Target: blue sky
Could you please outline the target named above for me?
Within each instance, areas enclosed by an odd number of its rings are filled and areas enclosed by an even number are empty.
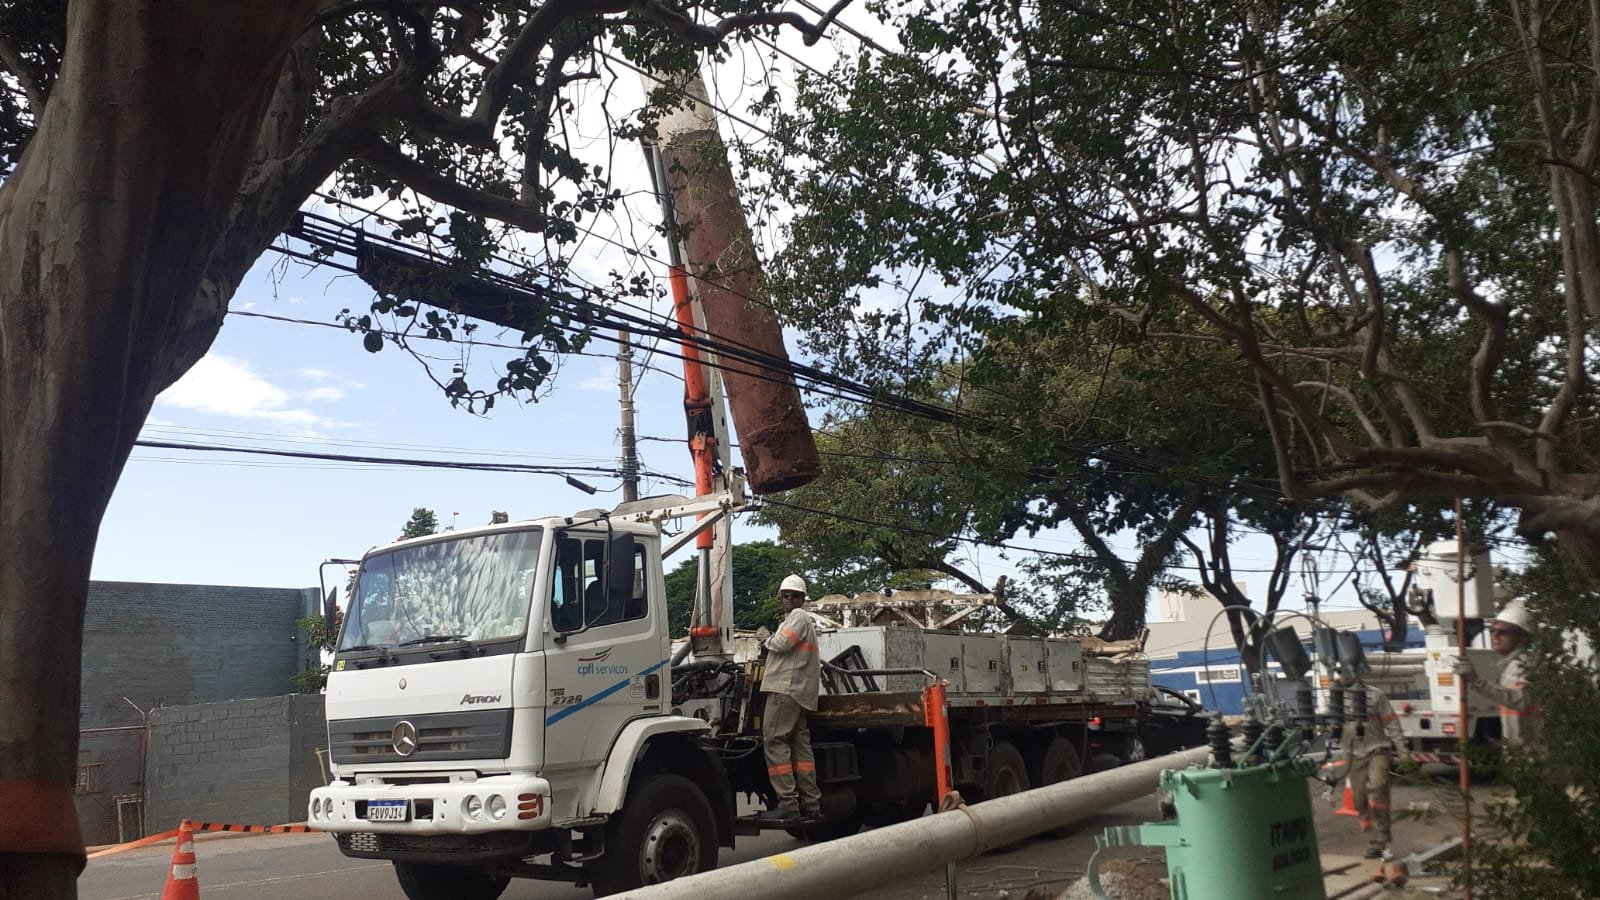
[[[549,396],[534,404],[499,403],[490,415],[471,415],[451,407],[418,360],[391,346],[374,355],[362,349],[359,337],[342,330],[230,314],[208,357],[159,398],[143,433],[144,439],[375,456],[567,465],[614,465],[618,455],[618,391],[613,361],[587,357],[567,357]],[[491,510],[507,510],[516,519],[613,504],[621,499],[617,478],[585,478],[604,492],[590,496],[549,475],[468,472],[318,462],[267,457],[137,448],[124,472],[101,530],[93,573],[95,579],[301,587],[316,584],[318,563],[326,557],[353,556],[396,535],[415,507],[431,508],[447,526],[458,512],[462,526],[487,523]],[[333,270],[308,270],[296,262],[274,278],[268,271],[283,261],[268,253],[239,289],[230,309],[332,324],[341,308],[365,309],[372,295],[358,280]],[[647,371],[636,396],[639,434],[676,437],[684,432],[680,380]],[[676,444],[646,441],[639,446],[643,465],[682,476],[690,473],[686,450]],[[492,361],[511,357],[511,352],[473,348],[473,371],[486,381]],[[455,347],[422,345],[442,358],[432,368],[448,374]],[[675,489],[645,481],[644,494]],[[596,343],[596,352],[613,352],[610,344]]]

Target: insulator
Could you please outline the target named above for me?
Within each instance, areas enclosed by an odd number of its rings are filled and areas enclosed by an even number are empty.
[[[1253,717],[1246,720],[1243,726],[1244,743],[1247,749],[1248,755],[1245,760],[1246,765],[1254,765],[1261,757],[1263,748],[1260,744],[1260,740],[1264,732],[1264,724],[1259,720]]]
[[[1365,729],[1368,713],[1368,694],[1365,686],[1360,686],[1349,691],[1348,696],[1350,720],[1356,723],[1356,732],[1359,737],[1365,737]]]
[[[1304,728],[1311,728],[1315,723],[1315,714],[1314,693],[1308,685],[1302,685],[1296,688],[1295,699],[1295,710],[1294,722]]]
[[[1282,745],[1285,739],[1285,730],[1281,725],[1275,722],[1268,727],[1265,733],[1265,737],[1263,747],[1271,751],[1276,752]]]
[[[1231,731],[1218,713],[1207,727],[1206,732],[1207,738],[1212,754],[1212,768],[1231,768],[1233,764],[1231,749]]]
[[[1329,689],[1328,720],[1334,723],[1343,722],[1346,711],[1345,704],[1345,688],[1338,686],[1334,686]]]

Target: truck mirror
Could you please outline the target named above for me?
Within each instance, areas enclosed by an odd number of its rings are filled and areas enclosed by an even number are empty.
[[[324,625],[324,632],[329,642],[333,642],[338,636],[340,623],[337,607],[337,597],[338,589],[335,585],[324,598],[322,614]]]

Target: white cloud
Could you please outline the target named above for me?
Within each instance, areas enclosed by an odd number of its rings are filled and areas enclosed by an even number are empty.
[[[577,390],[614,392],[618,391],[618,376],[614,373],[600,372],[589,376],[577,382],[574,386]]]
[[[334,401],[344,396],[344,390],[334,387],[322,387],[303,392],[295,392],[276,385],[252,370],[246,361],[213,353],[204,358],[157,399],[157,405],[212,415],[268,422],[303,434],[340,426],[337,421],[301,407],[305,403]]]

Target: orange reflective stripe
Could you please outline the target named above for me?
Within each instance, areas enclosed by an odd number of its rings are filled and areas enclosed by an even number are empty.
[[[785,775],[792,774],[794,770],[793,764],[785,763],[767,767],[769,776],[776,775]]]
[[[1376,715],[1372,718],[1376,721],[1387,724],[1388,723],[1397,720],[1399,716],[1395,713],[1390,713],[1390,714],[1378,716]]]
[[[798,772],[816,772],[815,762],[807,761],[801,761],[794,764],[794,770]]]
[[[794,644],[794,649],[804,652],[816,654],[820,652],[817,644],[813,643],[800,643],[798,642]]]
[[[788,628],[780,628],[779,634],[792,643],[800,643],[800,635],[793,630]]]

